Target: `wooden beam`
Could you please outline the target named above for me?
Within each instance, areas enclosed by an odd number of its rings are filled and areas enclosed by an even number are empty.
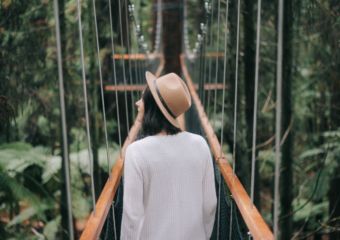
[[[146,86],[144,83],[144,85],[138,84],[133,84],[129,85],[107,85],[104,87],[105,91],[129,91],[127,92],[134,91],[143,91]],[[204,90],[223,90],[223,84],[221,83],[208,83],[204,85]],[[197,91],[198,87],[198,84],[195,84],[195,88]]]
[[[184,55],[181,55],[181,62],[182,70],[192,97],[194,103],[198,113],[200,121],[205,133],[213,154],[216,162],[226,183],[227,183],[228,187],[245,222],[250,232],[252,237],[257,240],[273,240],[274,237],[268,226],[258,211],[256,207],[252,203],[247,193],[238,178],[234,173],[232,168],[226,159],[226,158],[222,151],[221,146],[217,137],[211,125],[196,91],[190,75],[186,66],[185,63]]]

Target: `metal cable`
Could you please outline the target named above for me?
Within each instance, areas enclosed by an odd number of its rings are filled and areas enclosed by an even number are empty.
[[[234,111],[233,132],[233,153],[232,155],[233,173],[235,176],[236,160],[236,144],[237,138],[236,140],[237,133],[236,135],[237,127],[237,121],[238,91],[238,70],[239,50],[239,38],[240,18],[240,0],[238,0],[237,3],[237,30],[236,39],[235,68],[235,79],[234,100]],[[230,215],[230,226],[229,239],[231,239],[232,234],[233,214]],[[233,202],[231,202],[231,212],[232,214],[233,208]]]
[[[259,71],[259,67],[260,57],[259,59],[260,51],[260,42],[261,20],[261,0],[258,0],[257,7],[257,25],[256,46],[256,51],[255,66],[255,70],[254,97],[253,124],[252,149],[252,153],[251,180],[251,199],[252,205],[253,207],[254,199],[255,177],[255,173],[256,153],[256,134],[257,120],[258,98],[258,91]]]
[[[90,135],[90,123],[89,119],[88,100],[87,94],[86,79],[85,67],[84,52],[83,41],[82,30],[81,13],[81,9],[80,0],[77,0],[77,4],[78,24],[80,43],[81,60],[82,74],[82,81],[83,87],[84,103],[85,111],[86,129],[88,153],[90,162],[90,167],[91,185],[91,189],[93,205],[93,212],[95,216],[96,211],[95,206],[95,188],[94,184],[93,167],[93,158],[91,149],[92,147]]]
[[[131,63],[131,59],[129,53],[131,53],[130,45],[130,40],[129,31],[130,33],[129,24],[129,16],[128,9],[129,3],[128,5],[128,0],[126,0],[125,3],[126,3],[125,12],[126,30],[127,43],[126,41],[127,46],[126,50],[128,58],[128,63],[129,77],[128,82],[131,84],[133,84],[132,76]],[[135,116],[134,97],[132,90],[130,93],[131,101],[132,116],[134,117]]]
[[[279,213],[280,204],[279,199],[280,198],[279,191],[280,170],[281,162],[281,152],[280,145],[281,131],[282,97],[282,66],[283,44],[283,0],[279,0],[278,13],[278,33],[277,56],[277,61],[276,84],[276,97],[277,95],[276,104],[276,111],[275,134],[275,172],[274,195],[274,233],[275,239],[278,239],[279,235],[278,217]]]
[[[68,217],[69,239],[72,240],[74,239],[74,230],[73,226],[72,207],[72,199],[71,195],[70,176],[69,155],[68,148],[67,127],[66,116],[65,99],[64,86],[63,77],[62,58],[61,47],[60,32],[59,15],[59,11],[58,0],[54,0],[54,8],[55,26],[56,34],[57,56],[58,69],[59,89],[60,104],[61,114],[62,133],[63,137],[63,158],[65,166],[64,168],[65,172],[66,188],[66,197],[68,209],[67,210]]]
[[[96,45],[97,55],[98,67],[100,82],[101,100],[103,115],[104,133],[105,137],[106,151],[107,160],[108,168],[109,178],[111,178],[111,173],[110,156],[109,151],[108,136],[107,127],[106,114],[106,110],[104,96],[103,81],[102,72],[102,68],[100,58],[100,50],[98,32],[97,16],[96,11],[95,0],[92,0],[93,9],[94,21],[96,40]]]
[[[217,13],[218,17],[217,30],[217,42],[216,51],[217,53],[215,66],[215,83],[217,83],[218,75],[218,64],[219,58],[218,54],[219,52],[219,48],[220,28],[220,0],[218,0],[218,8]],[[214,89],[214,104],[213,113],[214,111],[213,117],[214,121],[213,122],[213,126],[216,127],[216,117],[217,99],[217,89]]]
[[[119,18],[120,36],[121,44],[123,48],[124,44],[123,37],[122,20],[123,22],[122,16],[121,9],[122,11],[121,3],[119,3],[123,0],[118,0]],[[125,89],[124,94],[125,106],[126,120],[126,124],[127,130],[129,133],[129,119],[127,99],[127,92]],[[124,57],[122,57],[121,60],[122,60],[123,76],[124,85],[127,85],[127,82],[125,68],[125,64]]]
[[[212,0],[211,7],[211,13],[210,30],[209,42],[210,50],[213,46],[213,40],[212,42],[213,36],[213,28],[214,12],[214,0]],[[208,82],[211,83],[212,65],[212,57],[209,57],[208,78]],[[209,117],[210,109],[210,98],[211,90],[209,90],[207,94],[208,94],[207,99],[208,99],[207,108],[207,113]]]
[[[223,76],[223,85],[222,110],[221,123],[222,123],[221,127],[220,140],[221,146],[223,145],[223,140],[224,122],[225,103],[225,98],[226,78],[226,74],[227,68],[226,70],[227,54],[228,35],[228,20],[229,4],[229,0],[226,0],[226,17],[225,36],[225,42],[224,57]],[[223,152],[222,146],[221,148],[220,157],[222,157],[222,150]]]
[[[228,22],[229,4],[229,0],[227,0],[226,3],[226,11],[225,15],[226,19],[225,18],[226,23],[225,28],[225,43],[224,48],[225,46],[224,53],[224,57],[223,76],[223,88],[222,107],[222,114],[221,125],[220,142],[221,146],[220,153],[220,158],[222,158],[223,152],[223,147],[222,149],[223,143],[224,121],[225,95],[226,76],[226,72],[227,52],[227,46],[228,40],[227,42],[228,36]],[[217,225],[217,239],[219,239],[219,230],[220,222],[218,221]],[[221,188],[222,184],[221,185],[222,180],[221,173],[220,174],[220,185],[219,192],[221,192]],[[220,208],[219,206],[218,212],[218,219],[219,220],[220,210]],[[219,193],[219,204],[220,206],[220,197],[221,193]]]
[[[111,46],[112,56],[113,74],[114,79],[114,83],[117,87],[117,81],[116,62],[114,57],[115,53],[115,50],[113,38],[113,28],[112,9],[111,0],[109,0],[109,9],[110,27]],[[121,149],[122,147],[121,126],[120,123],[120,114],[118,98],[118,91],[115,91],[116,110],[117,123],[118,135],[119,145]]]
[[[238,94],[238,73],[239,49],[239,38],[240,18],[240,0],[238,0],[237,15],[237,27],[236,46],[236,51],[235,56],[236,54],[235,61],[235,76],[234,103],[234,119],[233,138],[233,173],[235,173],[235,167],[236,147],[236,136],[237,124],[237,120]]]
[[[112,9],[111,0],[109,0],[109,9],[110,27],[111,47],[112,54],[112,58],[114,82],[115,86],[117,86],[117,82],[116,65],[114,55],[115,55],[115,51],[113,37],[113,26],[112,13]],[[117,121],[118,133],[118,137],[120,149],[122,149],[121,126],[120,128],[120,115],[118,97],[118,91],[115,91],[116,109]],[[112,211],[113,223],[115,240],[117,239],[115,216],[115,210],[113,205],[112,207]],[[120,154],[121,156],[121,152],[120,150]]]

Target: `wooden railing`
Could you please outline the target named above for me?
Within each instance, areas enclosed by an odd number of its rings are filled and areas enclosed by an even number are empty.
[[[211,150],[218,165],[222,175],[228,186],[245,223],[254,239],[265,240],[270,240],[274,239],[273,235],[269,228],[255,206],[251,202],[249,197],[237,176],[235,176],[231,167],[223,154],[221,159],[221,146],[214,132],[204,111],[204,109],[198,96],[194,85],[184,61],[184,57],[182,54],[181,59],[182,71],[187,82],[188,87],[191,93],[193,101],[198,112],[201,124],[202,125],[208,140]],[[111,178],[108,179],[102,191],[96,204],[96,209],[95,214],[92,212],[87,222],[80,239],[85,240],[94,240],[99,238],[101,232],[111,206],[113,200],[122,175],[125,150],[128,145],[134,141],[141,127],[142,114],[140,112],[136,118],[135,122],[130,131],[128,136],[123,145],[120,156],[117,160],[111,172]],[[164,62],[161,58],[161,63],[155,75],[159,76],[164,66]]]
[[[112,203],[123,172],[123,166],[125,154],[126,147],[135,140],[140,129],[143,115],[140,111],[136,118],[134,123],[129,132],[128,136],[125,140],[121,150],[120,156],[116,161],[113,167],[111,173],[111,177],[107,181],[96,203],[95,210],[91,214],[81,235],[80,240],[94,240],[99,239],[99,237],[106,219]],[[164,66],[164,59],[162,56],[160,59],[160,63],[156,72],[155,75],[159,76],[163,70]]]
[[[181,54],[181,60],[182,72],[186,81],[194,103],[199,116],[200,121],[205,133],[216,162],[224,179],[241,214],[243,219],[249,230],[252,237],[257,240],[272,240],[274,237],[268,226],[256,208],[251,201],[247,193],[238,178],[234,173],[232,168],[226,159],[225,155],[221,152],[221,146],[211,125],[196,91],[192,80],[185,63],[185,56]]]

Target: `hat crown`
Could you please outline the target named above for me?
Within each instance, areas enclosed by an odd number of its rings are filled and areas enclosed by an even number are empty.
[[[170,73],[162,76],[158,78],[151,73],[147,71],[146,76],[147,83],[156,102],[163,115],[168,119],[170,123],[179,128],[179,124],[176,118],[188,110],[191,105],[191,99],[189,91],[186,85],[182,79],[178,75],[174,73]]]
[[[159,90],[160,96],[162,98],[169,109],[175,117],[177,117],[182,114],[190,107],[191,103],[190,95],[186,86],[181,78],[177,75],[173,73],[170,73],[154,80]]]

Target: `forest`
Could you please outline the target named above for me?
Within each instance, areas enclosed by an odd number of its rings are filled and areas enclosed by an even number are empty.
[[[0,239],[80,239],[82,232],[106,181],[128,135],[137,113],[134,105],[141,95],[141,91],[120,91],[110,89],[118,85],[145,86],[144,71],[156,71],[160,61],[141,57],[155,53],[165,55],[165,73],[172,69],[167,57],[176,53],[192,54],[193,60],[187,59],[187,65],[195,83],[204,108],[217,136],[221,137],[223,150],[229,158],[235,160],[236,174],[250,196],[251,178],[254,96],[258,99],[256,134],[256,153],[254,203],[271,230],[274,226],[275,132],[276,90],[279,1],[262,0],[260,30],[257,23],[258,0],[109,0],[105,1],[75,0],[0,0]],[[280,187],[279,239],[340,239],[340,3],[336,0],[283,0],[282,105]],[[65,110],[60,106],[60,73],[58,67],[58,37],[56,26],[60,28],[61,63],[63,71]],[[203,132],[193,115],[186,117],[188,130]],[[225,85],[225,91],[204,90],[203,84],[218,83]],[[258,29],[260,34],[259,51],[259,64],[256,65],[256,38]],[[259,82],[257,96],[254,87],[256,66],[258,70]],[[67,134],[63,134],[62,113],[66,112]],[[101,240],[115,233],[105,225],[106,233],[102,233]],[[166,15],[177,10],[178,22]],[[68,190],[72,199],[72,206],[67,205]],[[70,175],[70,189],[67,188],[67,170]],[[72,222],[68,217],[68,211],[72,212]],[[125,59],[123,54],[136,56]],[[71,238],[70,225],[75,229]],[[234,87],[238,78],[238,90]],[[238,120],[235,128],[235,112]],[[84,84],[87,95],[84,99]],[[68,143],[65,149],[65,137]]]

